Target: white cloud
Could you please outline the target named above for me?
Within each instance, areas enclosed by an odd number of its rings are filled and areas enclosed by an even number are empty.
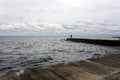
[[[26,34],[29,33],[29,34],[33,32],[36,34],[43,33],[43,34],[50,33],[56,34],[59,33],[63,34],[72,33],[77,34],[75,33],[84,34],[86,31],[86,34],[95,33],[95,32],[99,34],[99,33],[112,34],[120,34],[119,30],[120,28],[120,24],[119,22],[120,18],[119,13],[120,15],[120,1],[118,0],[0,0],[0,24],[1,22],[0,29],[0,34],[7,34],[9,31],[9,34],[13,32],[16,34],[19,32],[25,32]],[[54,22],[56,23],[51,23]],[[7,24],[2,24],[5,23]]]
[[[71,26],[69,23],[69,25],[57,23],[50,22],[38,21],[34,21],[36,22],[32,21],[32,22],[28,21],[28,22],[15,23],[5,24],[1,24],[0,27],[0,33],[2,36],[4,32],[6,36],[7,35],[70,35],[68,34],[79,35],[86,36],[91,34],[92,35],[107,35],[105,36],[109,35],[108,36],[112,35],[110,36],[115,35],[119,35],[120,33],[120,26],[113,25],[102,23],[97,23],[95,24],[91,22],[79,22],[73,23]]]

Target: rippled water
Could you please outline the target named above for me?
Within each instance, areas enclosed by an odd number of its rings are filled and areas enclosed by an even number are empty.
[[[118,47],[109,47],[97,45],[81,43],[70,42],[63,40],[65,38],[47,37],[0,37],[0,72],[7,71],[13,69],[21,69],[34,67],[41,66],[46,66],[59,63],[64,63],[72,61],[82,60],[90,58],[95,56],[95,54],[101,54],[101,55],[113,53],[118,53],[120,52],[120,48]]]

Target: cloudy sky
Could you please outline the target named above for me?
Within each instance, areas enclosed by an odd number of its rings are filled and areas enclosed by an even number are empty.
[[[120,18],[120,0],[0,0],[0,34],[1,36],[8,35],[41,35],[39,36],[46,35],[67,35],[72,34],[78,36],[119,36],[120,34],[120,22],[119,24]]]

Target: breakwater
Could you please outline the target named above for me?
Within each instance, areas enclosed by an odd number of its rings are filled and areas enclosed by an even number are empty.
[[[66,41],[80,42],[94,44],[96,44],[108,46],[120,46],[120,40],[115,39],[117,40],[113,39],[94,39],[80,38],[67,38]]]

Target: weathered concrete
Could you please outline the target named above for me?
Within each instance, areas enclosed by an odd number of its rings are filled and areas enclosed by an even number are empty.
[[[120,46],[120,40],[114,40],[110,39],[112,40],[104,39],[94,39],[80,38],[67,38],[66,41],[70,41],[79,42],[87,43],[94,44],[104,45],[109,46]]]
[[[61,63],[62,64],[53,65],[48,68],[42,68],[40,67],[27,70],[10,71],[4,74],[1,74],[0,76],[0,80],[120,80],[120,54],[115,54],[113,55],[107,55],[103,57],[97,58],[92,58],[88,60],[84,61],[71,62],[67,64]]]

